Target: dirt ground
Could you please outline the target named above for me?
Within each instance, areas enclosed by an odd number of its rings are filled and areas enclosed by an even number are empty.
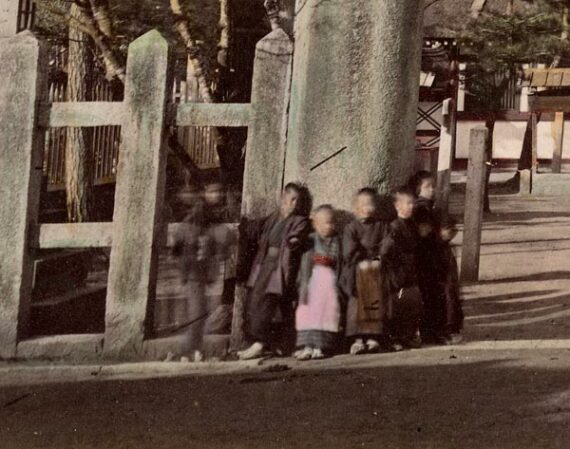
[[[291,361],[275,361],[245,369],[238,373],[217,375],[205,374],[141,380],[89,380],[83,382],[0,388],[0,439],[2,449],[70,449],[241,448],[321,448],[450,449],[480,447],[487,449],[566,449],[570,440],[570,413],[569,350],[515,351],[483,351],[420,350],[399,354],[385,354],[354,357],[346,356],[302,365]]]
[[[254,363],[187,364],[175,363],[81,367],[0,364],[0,448],[4,449],[227,448],[308,448],[457,449],[478,447],[488,449],[568,449],[570,432],[570,198],[530,198],[499,194],[492,196],[492,212],[484,222],[480,283],[465,286],[466,344],[455,348],[428,348],[396,354],[381,354],[355,357],[345,356],[303,364],[286,358]],[[461,215],[462,196],[455,194],[452,210]]]

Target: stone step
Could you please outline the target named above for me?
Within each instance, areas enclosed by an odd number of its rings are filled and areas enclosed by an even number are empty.
[[[536,173],[532,175],[532,195],[553,196],[570,195],[570,173],[562,173],[558,174],[552,173]]]

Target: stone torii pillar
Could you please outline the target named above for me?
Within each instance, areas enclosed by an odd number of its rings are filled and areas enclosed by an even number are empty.
[[[305,181],[313,193],[315,205],[330,202],[344,209],[350,209],[352,196],[358,188],[371,185],[385,192],[405,181],[413,169],[421,55],[422,26],[424,5],[422,0],[298,0],[296,5],[295,44],[284,181]]]

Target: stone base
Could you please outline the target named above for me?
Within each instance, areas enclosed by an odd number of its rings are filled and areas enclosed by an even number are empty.
[[[534,173],[532,176],[532,195],[553,196],[561,196],[570,194],[570,173],[555,174],[551,173]]]
[[[17,359],[33,359],[66,360],[81,361],[98,360],[101,356],[103,341],[103,334],[77,334],[75,335],[61,335],[45,337],[41,337],[22,341],[17,345]]]

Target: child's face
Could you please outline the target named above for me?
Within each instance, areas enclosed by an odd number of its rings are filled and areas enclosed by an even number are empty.
[[[457,234],[457,229],[454,227],[443,227],[440,231],[440,237],[443,241],[448,242],[450,242]]]
[[[414,206],[414,198],[410,195],[405,194],[401,194],[397,196],[394,206],[397,212],[399,218],[408,219],[412,217]]]
[[[420,237],[424,238],[428,236],[432,233],[433,229],[433,226],[429,223],[419,223],[418,226],[418,232],[420,236]]]
[[[222,184],[211,184],[206,187],[204,194],[204,198],[207,204],[212,205],[218,205],[222,204],[224,197],[224,190]]]
[[[335,231],[334,217],[332,211],[324,209],[318,212],[313,216],[313,225],[318,235],[322,237],[329,237],[333,235]]]
[[[435,194],[435,183],[433,179],[432,178],[428,178],[423,180],[420,186],[419,195],[421,197],[432,200]]]
[[[374,216],[376,212],[377,206],[375,200],[371,195],[366,194],[362,194],[357,196],[355,204],[355,213],[357,218],[364,219],[370,218]]]
[[[294,190],[290,190],[283,193],[281,200],[281,213],[283,217],[288,217],[294,213],[297,208],[297,205],[299,197],[299,193]]]

